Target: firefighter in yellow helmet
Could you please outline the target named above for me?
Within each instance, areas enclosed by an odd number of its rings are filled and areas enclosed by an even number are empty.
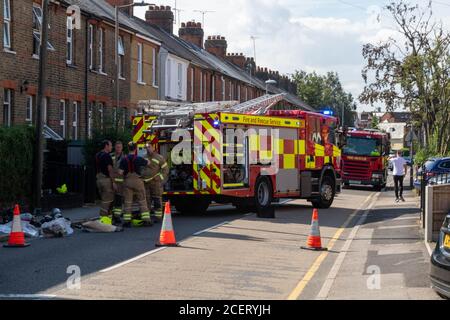
[[[123,205],[123,188],[124,178],[120,175],[119,170],[121,160],[126,156],[123,152],[123,145],[122,141],[116,141],[114,149],[114,153],[112,155],[113,169],[115,176],[114,180],[116,184],[117,188],[115,195],[114,201],[113,212],[113,217],[114,221],[119,221],[122,215]]]
[[[157,153],[152,146],[151,143],[147,143],[146,145],[147,155],[144,157],[150,162],[148,167],[144,170],[143,175],[143,179],[145,184],[147,203],[152,215],[153,221],[157,221],[157,218],[162,218],[162,204],[163,186],[168,176],[169,172],[169,168],[167,163],[163,156]]]
[[[102,143],[102,149],[95,157],[97,173],[96,178],[96,182],[99,193],[101,198],[100,215],[100,221],[105,224],[112,224],[112,216],[110,211],[114,198],[115,191],[117,187],[115,184],[114,179],[113,162],[110,154],[112,150],[112,143],[108,140],[104,140]]]
[[[123,193],[124,200],[123,227],[130,227],[132,220],[132,209],[133,199],[136,198],[140,208],[141,216],[141,220],[144,221],[144,225],[150,226],[153,224],[151,220],[150,213],[147,204],[145,188],[144,183],[141,177],[143,171],[150,163],[149,161],[137,155],[136,156],[137,146],[133,141],[128,144],[129,154],[122,159],[119,166],[119,171],[122,176],[124,176]]]

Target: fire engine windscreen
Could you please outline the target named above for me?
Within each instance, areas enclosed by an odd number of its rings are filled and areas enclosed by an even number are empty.
[[[343,154],[346,155],[371,156],[381,156],[382,146],[381,140],[361,137],[347,137],[347,143],[343,150]]]

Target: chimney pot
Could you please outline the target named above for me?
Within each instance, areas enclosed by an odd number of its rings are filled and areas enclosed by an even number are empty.
[[[146,22],[152,25],[156,25],[167,32],[172,34],[173,32],[174,13],[171,10],[171,6],[150,6],[146,13],[145,18]]]
[[[185,28],[186,27],[186,23],[183,22],[181,25],[182,28]]]

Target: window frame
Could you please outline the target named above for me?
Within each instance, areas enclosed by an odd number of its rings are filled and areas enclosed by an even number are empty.
[[[33,36],[33,52],[32,56],[35,58],[39,59],[40,53],[41,38],[42,22],[43,15],[42,8],[39,4],[33,2],[32,10],[32,14],[33,30],[32,28]],[[48,50],[52,51],[56,51],[56,50],[48,40],[47,42],[47,46]]]
[[[88,105],[88,111],[87,109],[88,114],[88,118],[87,129],[88,139],[92,139],[93,135],[93,104],[95,104],[94,102],[90,102]]]
[[[156,52],[156,48],[152,48],[153,63],[152,64],[152,83],[153,87],[158,88],[159,84],[157,74],[157,67],[158,61]]]
[[[11,4],[10,0],[3,0],[4,9],[3,10],[3,45],[4,49],[11,50],[12,46],[11,31],[11,23],[12,19],[11,10]],[[6,43],[6,39],[8,39],[8,43]]]
[[[201,70],[200,75],[200,81],[199,86],[200,90],[199,97],[199,101],[202,102],[203,100],[203,73]]]
[[[182,86],[182,82],[183,72],[182,63],[179,62],[177,65],[177,84],[178,90],[177,95],[180,99],[182,96],[183,90]]]
[[[224,77],[222,77],[222,101],[225,101],[226,97],[226,79],[225,81]]]
[[[99,28],[98,29],[98,38],[99,36],[98,43],[98,69],[99,73],[104,74],[105,74],[104,65],[104,57],[105,37],[105,29],[101,27]]]
[[[119,62],[118,60],[119,66],[119,78],[123,80],[125,79],[124,74],[124,62],[125,52],[125,48],[122,36],[119,36],[118,41],[118,56]]]
[[[88,49],[89,69],[90,70],[94,70],[94,39],[95,41],[94,32],[94,25],[91,23],[89,23],[88,30],[88,42],[89,44]]]
[[[26,105],[25,120],[27,122],[32,122],[33,118],[33,109],[34,97],[31,95],[27,95]]]
[[[67,104],[66,100],[62,99],[61,98],[59,105],[59,126],[61,130],[62,128],[62,138],[66,139],[66,118],[67,120],[66,109]],[[60,117],[63,116],[62,118]]]
[[[3,97],[3,111],[2,109],[3,115],[3,125],[10,127],[12,123],[11,110],[12,112],[12,90],[7,88],[4,88]],[[7,110],[6,113],[7,113],[7,117],[5,117],[5,110]]]
[[[77,101],[73,101],[72,104],[72,140],[78,140],[78,128],[79,110],[79,102]]]
[[[74,34],[73,29],[69,27],[69,23],[73,23],[74,18],[72,16],[68,16],[66,20],[66,62],[69,66],[74,64],[74,53],[73,55],[74,49],[73,51],[74,43]]]
[[[143,54],[144,52],[142,43],[138,43],[137,46],[138,46],[137,55],[137,82],[140,84],[145,84],[144,80],[143,69]]]
[[[194,91],[195,85],[194,87],[195,75],[195,69],[193,68],[191,68],[191,101],[194,102]]]

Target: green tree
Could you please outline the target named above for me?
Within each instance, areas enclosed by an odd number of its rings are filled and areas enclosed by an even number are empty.
[[[375,115],[373,115],[371,122],[371,128],[376,129],[378,129],[378,126],[380,122],[380,119]]]
[[[404,0],[395,0],[385,7],[401,36],[396,39],[391,38],[387,41],[376,44],[366,44],[363,48],[363,55],[367,63],[361,73],[367,85],[359,98],[362,103],[373,104],[377,102],[384,102],[389,112],[401,107],[411,111],[413,115],[413,124],[416,128],[420,128],[423,135],[421,148],[426,148],[430,154],[446,154],[450,149],[450,33],[443,28],[442,23],[433,20],[432,11],[432,0],[424,7],[409,4]]]
[[[305,71],[296,71],[293,77],[298,86],[298,95],[300,99],[315,109],[318,110],[329,107],[333,110],[336,116],[341,117],[343,107],[345,112],[344,117],[345,125],[350,126],[354,126],[354,121],[356,106],[352,95],[344,90],[340,81],[338,74],[334,72],[329,72],[325,75],[319,75],[315,72],[309,73]]]

